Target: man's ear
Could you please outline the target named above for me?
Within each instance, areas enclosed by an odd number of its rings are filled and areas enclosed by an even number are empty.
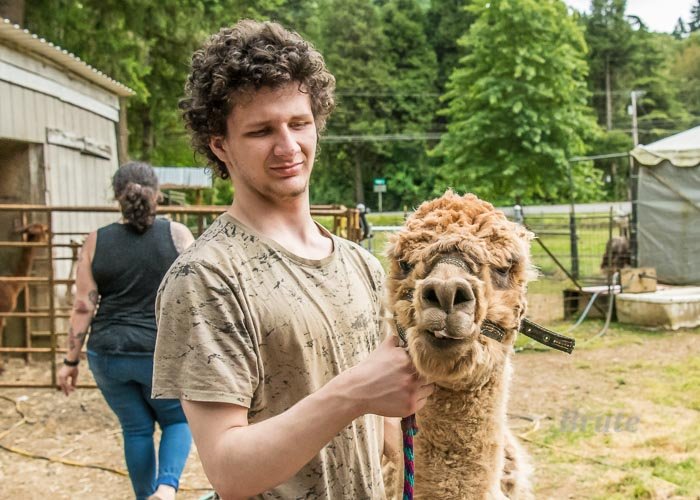
[[[224,137],[220,136],[214,136],[210,138],[209,145],[211,150],[218,159],[225,164],[228,164],[227,159],[227,152]]]

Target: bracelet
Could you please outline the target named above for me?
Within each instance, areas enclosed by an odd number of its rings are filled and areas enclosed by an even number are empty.
[[[77,367],[79,364],[80,363],[80,359],[78,359],[74,361],[70,361],[64,357],[63,364],[70,367]]]

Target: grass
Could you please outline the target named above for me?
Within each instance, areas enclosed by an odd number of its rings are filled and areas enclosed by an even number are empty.
[[[622,480],[609,484],[604,495],[598,496],[595,499],[606,500],[618,500],[641,499],[651,499],[655,496],[653,488],[648,483],[648,481],[636,475],[626,475]]]
[[[681,362],[666,366],[653,377],[646,380],[645,385],[650,392],[651,399],[656,403],[671,406],[679,406],[700,411],[700,356],[690,356]]]
[[[635,432],[596,432],[591,422],[582,430],[579,425],[576,429],[562,427],[566,402],[561,405],[554,420],[530,437],[537,443],[537,468],[543,473],[565,466],[565,470],[557,473],[562,476],[576,475],[576,484],[583,487],[575,497],[605,499],[698,498],[700,494],[700,403],[700,356],[694,353],[683,354],[669,362],[657,357],[652,360],[625,360],[623,349],[618,352],[620,361],[612,365],[603,358],[590,357],[574,364],[577,378],[587,394],[573,404],[580,404],[583,412],[590,416],[615,414],[619,411],[626,415],[638,414],[640,422]],[[700,328],[679,332],[654,332],[614,325],[613,334],[586,348],[593,349],[618,345],[619,341],[644,343],[651,339],[672,335],[700,335]],[[597,389],[591,384],[603,379],[606,385]],[[548,488],[563,488],[560,483]],[[655,344],[652,349],[665,344]]]
[[[646,459],[636,459],[631,461],[626,464],[629,468],[637,470],[647,470],[651,475],[662,479],[679,487],[674,494],[687,495],[693,491],[697,492],[700,485],[700,466],[694,458],[690,458],[680,461],[675,462],[662,457],[657,456]]]

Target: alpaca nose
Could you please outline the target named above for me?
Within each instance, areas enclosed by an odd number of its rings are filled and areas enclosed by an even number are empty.
[[[426,306],[439,308],[447,313],[451,313],[455,308],[462,305],[466,305],[475,300],[474,292],[468,282],[462,279],[454,279],[443,280],[429,279],[424,282],[422,289],[421,296]]]

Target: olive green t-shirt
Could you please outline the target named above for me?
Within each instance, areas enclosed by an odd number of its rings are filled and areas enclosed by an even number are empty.
[[[173,265],[161,284],[156,305],[158,331],[154,362],[153,397],[231,403],[249,408],[249,423],[256,423],[283,412],[345,370],[357,364],[379,345],[380,301],[383,271],[377,259],[356,244],[326,233],[333,241],[333,254],[320,260],[309,260],[290,253],[275,242],[256,233],[225,213],[215,221]],[[257,497],[271,499],[372,499],[385,497],[381,473],[382,423],[380,416],[366,415],[352,422],[291,480]]]

